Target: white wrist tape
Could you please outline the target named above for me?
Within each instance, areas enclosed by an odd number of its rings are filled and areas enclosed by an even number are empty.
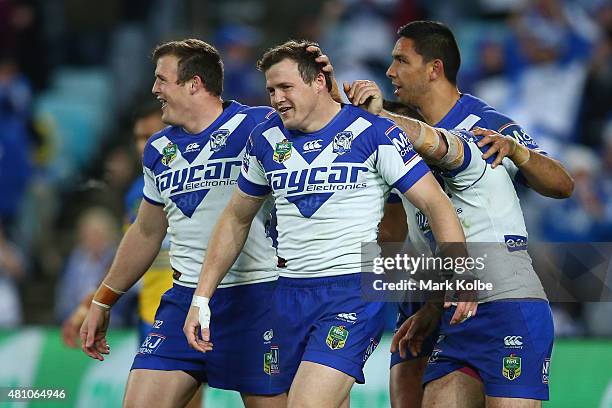
[[[447,153],[440,159],[439,165],[445,169],[453,170],[461,166],[464,160],[464,146],[462,142],[457,135],[452,133],[447,130],[437,128],[436,130],[442,134],[445,139],[447,143],[448,147]]]
[[[440,141],[439,135],[437,133],[433,128],[421,122],[418,122],[420,126],[420,131],[418,136],[414,139],[412,143],[416,151],[427,160],[428,158],[432,157],[439,147]]]
[[[208,297],[193,295],[192,301],[191,305],[199,308],[199,320],[201,328],[209,328],[210,325],[211,313],[209,306],[209,299]]]

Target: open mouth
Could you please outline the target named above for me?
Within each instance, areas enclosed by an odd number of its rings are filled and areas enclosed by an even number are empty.
[[[165,99],[161,98],[158,97],[157,99],[161,104],[161,109],[163,110],[167,105],[167,101]]]
[[[276,110],[280,113],[278,114],[284,115],[290,110],[293,108],[289,107],[280,107]]]

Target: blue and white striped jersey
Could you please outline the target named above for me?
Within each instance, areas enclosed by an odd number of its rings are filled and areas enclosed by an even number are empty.
[[[414,151],[404,133],[391,121],[377,117],[350,105],[344,105],[339,113],[321,130],[308,134],[285,129],[279,116],[275,115],[254,130],[247,146],[247,152],[238,184],[241,191],[254,196],[264,196],[272,192],[276,208],[278,239],[278,256],[286,261],[285,267],[279,270],[281,276],[293,278],[309,278],[349,274],[367,270],[367,262],[361,258],[361,242],[376,242],[379,223],[383,213],[384,203],[391,188],[405,192],[430,170]]]
[[[150,138],[145,148],[143,164],[145,180],[143,192],[146,200],[153,204],[163,206],[169,223],[168,232],[170,239],[170,260],[172,267],[181,274],[175,273],[175,282],[192,287],[197,286],[201,266],[214,225],[229,201],[236,184],[249,134],[257,124],[265,120],[272,108],[256,107],[250,108],[233,101],[224,104],[224,111],[208,128],[197,134],[190,134],[176,126],[167,127]],[[241,254],[221,283],[220,287],[271,281],[277,278],[276,255],[264,230],[265,217],[270,214],[271,202],[267,202],[258,214],[251,227],[249,236]]]

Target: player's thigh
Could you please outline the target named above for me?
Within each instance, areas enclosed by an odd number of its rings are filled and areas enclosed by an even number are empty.
[[[394,365],[390,371],[390,398],[392,407],[403,408],[420,408],[423,394],[422,381],[424,372],[427,365],[428,356],[404,361]]]
[[[199,387],[197,391],[190,400],[185,407],[186,408],[203,408],[204,395],[204,391],[207,385],[203,384]]]
[[[494,397],[486,396],[486,408],[539,408],[542,406],[542,402],[540,400],[528,399],[516,398]]]
[[[482,382],[462,372],[457,370],[428,383],[425,387],[422,404],[423,408],[439,407],[458,408],[483,408],[485,405],[484,394],[484,390]]]
[[[285,408],[287,405],[287,394],[285,393],[274,395],[268,395],[241,394],[242,399],[244,404],[246,408]]]
[[[172,371],[135,369],[130,372],[127,384],[123,404],[125,408],[139,407],[150,408],[148,407],[164,408],[181,407],[186,405],[191,399],[196,392],[201,383],[184,371]]]
[[[353,377],[333,368],[316,363],[307,361],[302,361],[299,366],[298,370],[290,388],[288,399],[288,408],[321,407],[326,407],[333,408],[341,406],[350,392],[351,388],[355,381]]]

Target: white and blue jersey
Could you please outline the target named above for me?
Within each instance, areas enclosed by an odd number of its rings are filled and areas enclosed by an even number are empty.
[[[170,239],[170,262],[175,272],[175,282],[185,286],[193,287],[197,286],[200,270],[214,225],[227,204],[236,185],[248,136],[253,128],[270,113],[270,108],[258,107],[250,108],[235,102],[225,103],[223,112],[208,128],[197,134],[191,134],[176,126],[168,127],[152,136],[145,147],[144,156],[144,198],[152,204],[163,206],[169,223],[168,232]],[[269,239],[265,235],[264,222],[270,211],[269,205],[264,205],[253,223],[246,243],[240,255],[219,286],[223,287],[272,281],[277,278],[276,265],[276,256]]]
[[[437,123],[433,126],[439,128],[450,130],[454,129],[461,130],[470,130],[474,127],[478,127],[493,130],[503,135],[512,137],[525,146],[530,149],[541,153],[546,154],[539,146],[537,142],[516,123],[510,118],[494,109],[482,100],[469,94],[462,94],[460,98],[450,111]],[[514,181],[526,186],[526,181],[516,166],[509,158],[504,158],[502,163]]]
[[[286,267],[280,270],[280,276],[292,278],[314,278],[358,273],[368,269],[362,262],[361,243],[376,241],[378,225],[383,214],[384,202],[392,187],[404,193],[430,170],[414,150],[403,132],[391,121],[377,117],[350,105],[344,105],[335,118],[321,130],[308,134],[285,129],[277,114],[254,130],[247,146],[247,153],[238,185],[243,192],[255,196],[273,195],[276,208],[278,239],[278,256],[286,261]]]

